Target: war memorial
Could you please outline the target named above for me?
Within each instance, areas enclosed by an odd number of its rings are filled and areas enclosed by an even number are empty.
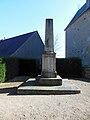
[[[58,74],[57,76],[56,65],[56,53],[54,51],[54,43],[53,26],[53,19],[46,19],[45,26],[45,41],[44,52],[42,56],[42,70],[41,75],[39,75],[35,78],[31,78],[29,79],[21,85],[19,86],[17,90],[17,94],[23,94],[21,95],[25,94],[26,95],[31,94],[35,95],[40,94],[38,95],[47,94],[52,94],[56,95],[67,94],[75,94],[80,93],[80,89],[76,86],[75,85],[70,83],[68,79],[62,79]]]

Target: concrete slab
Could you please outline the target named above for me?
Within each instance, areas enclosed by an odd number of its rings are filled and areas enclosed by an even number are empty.
[[[17,89],[17,94],[22,95],[60,95],[64,94],[62,95],[67,94],[76,94],[80,93],[80,89],[76,86],[73,84],[72,85],[68,79],[67,80],[65,79],[62,80],[62,85],[56,86],[41,86],[37,84],[39,83],[37,83],[35,78],[31,78],[33,79],[29,79],[24,83]]]

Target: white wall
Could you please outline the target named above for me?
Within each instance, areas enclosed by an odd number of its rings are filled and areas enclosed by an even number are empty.
[[[67,27],[66,34],[66,57],[78,57],[82,59],[83,66],[85,66],[90,67],[90,9],[87,11],[80,17],[68,28]]]

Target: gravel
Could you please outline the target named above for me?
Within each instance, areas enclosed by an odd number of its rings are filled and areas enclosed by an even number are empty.
[[[70,95],[12,95],[7,95],[9,94],[5,92],[5,93],[1,91],[0,94],[0,120],[90,120],[90,82],[87,82],[79,80],[69,80],[70,82],[75,84],[76,85],[81,89],[81,93],[80,94]],[[0,87],[1,89],[1,85]],[[9,86],[10,88],[10,85]]]

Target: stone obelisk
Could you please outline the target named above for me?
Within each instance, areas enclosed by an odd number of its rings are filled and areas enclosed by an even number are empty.
[[[38,83],[41,85],[62,85],[62,80],[60,76],[57,76],[56,67],[56,53],[54,51],[54,42],[53,27],[53,19],[46,19],[45,35],[45,45],[44,52],[42,56],[42,69],[41,76],[38,80]]]
[[[56,74],[57,76],[56,71],[56,53],[54,51],[54,44],[53,29],[53,19],[46,19],[46,23],[45,36],[45,43],[44,54],[42,56],[42,77],[51,78],[56,78]]]

